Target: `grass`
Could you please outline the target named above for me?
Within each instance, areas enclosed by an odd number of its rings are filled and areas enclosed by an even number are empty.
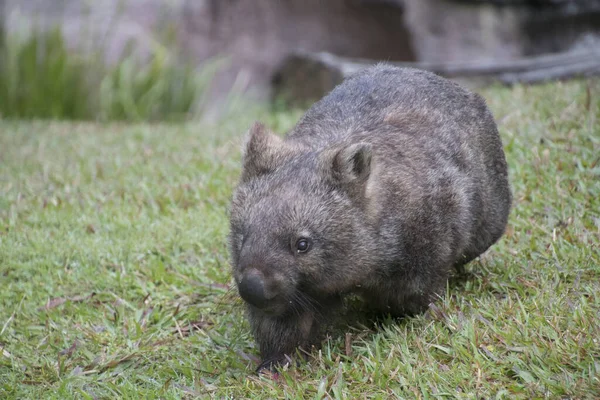
[[[143,62],[129,50],[134,47],[129,45],[115,65],[104,65],[104,48],[100,44],[94,52],[76,51],[67,47],[60,29],[55,28],[45,32],[34,29],[28,33],[8,35],[5,40],[0,40],[0,118],[30,119],[34,118],[141,122],[139,121],[182,121],[201,115],[207,99],[203,97],[213,74],[219,66],[218,60],[207,62],[202,68],[197,68],[183,60],[178,60],[167,45],[154,41],[148,60]]]
[[[252,120],[248,117],[233,118],[218,126],[36,122],[3,121],[0,125],[0,398],[98,399],[103,398],[326,398],[596,398],[600,392],[600,84],[599,80],[549,84],[535,87],[495,88],[484,92],[499,122],[509,161],[515,202],[507,234],[490,252],[468,266],[466,275],[449,283],[449,292],[424,315],[401,321],[385,321],[377,327],[355,324],[329,337],[308,362],[282,373],[277,381],[253,376],[257,353],[230,277],[226,247],[228,197],[239,173],[239,139]],[[296,123],[299,113],[255,114],[281,133]]]

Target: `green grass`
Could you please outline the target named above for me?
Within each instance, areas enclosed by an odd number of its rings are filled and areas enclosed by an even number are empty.
[[[483,92],[498,119],[509,162],[515,202],[506,236],[479,260],[468,265],[466,276],[451,280],[448,294],[424,315],[401,321],[386,321],[378,327],[353,325],[329,337],[308,362],[281,374],[277,381],[253,376],[257,353],[230,277],[226,247],[228,198],[239,173],[239,138],[252,118],[233,118],[218,126],[33,122],[0,121],[0,398],[81,398],[172,399],[201,397],[382,398],[594,398],[600,394],[600,84],[597,80],[489,90]],[[281,133],[292,126],[299,113],[255,114]]]
[[[183,60],[176,58],[167,45],[154,41],[149,59],[142,62],[129,51],[129,45],[115,65],[104,65],[104,48],[100,44],[94,52],[85,52],[67,48],[61,30],[56,28],[43,33],[35,29],[27,34],[11,34],[4,40],[0,40],[0,117],[27,119],[33,118],[82,120],[127,121],[133,122],[170,120],[179,121],[190,119],[201,114],[205,105],[203,96],[218,65],[217,60],[209,62],[199,69]]]

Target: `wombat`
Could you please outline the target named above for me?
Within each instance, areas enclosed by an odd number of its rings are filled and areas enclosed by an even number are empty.
[[[263,360],[257,370],[270,369],[287,362],[297,349],[319,343],[320,326],[336,311],[344,294],[354,293],[363,297],[369,307],[394,316],[409,315],[423,311],[436,296],[443,293],[452,268],[461,266],[483,253],[503,235],[512,201],[504,152],[495,122],[482,97],[432,73],[380,64],[361,71],[350,77],[311,107],[284,139],[272,133],[262,124],[256,122],[249,130],[244,148],[241,179],[231,199],[229,240],[233,273],[239,293],[247,305],[247,314]]]

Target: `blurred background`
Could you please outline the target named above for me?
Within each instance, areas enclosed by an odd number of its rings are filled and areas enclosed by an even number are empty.
[[[431,70],[475,87],[492,83],[534,82],[600,73],[600,0],[110,0],[96,1],[74,0],[0,0],[0,116],[7,118],[42,118],[108,120],[183,120],[193,118],[216,120],[241,103],[233,101],[240,98],[254,102],[289,105],[305,103],[321,96],[350,73],[375,62],[387,61]]]

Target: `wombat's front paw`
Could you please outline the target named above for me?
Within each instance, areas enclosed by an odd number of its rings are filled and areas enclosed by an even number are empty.
[[[258,367],[257,372],[269,370],[272,371],[285,366],[291,364],[293,359],[297,359],[296,354],[298,349],[308,349],[310,345],[313,341],[319,329],[319,325],[315,318],[313,312],[306,311],[300,315],[294,314],[281,317],[274,317],[268,316],[252,307],[248,308],[248,316],[252,327],[253,333],[259,345],[262,361]],[[319,309],[314,312],[320,312]]]
[[[280,355],[278,356],[270,357],[263,360],[259,365],[256,370],[257,374],[272,373],[276,373],[278,369],[283,368],[291,364],[291,357],[284,355]]]

